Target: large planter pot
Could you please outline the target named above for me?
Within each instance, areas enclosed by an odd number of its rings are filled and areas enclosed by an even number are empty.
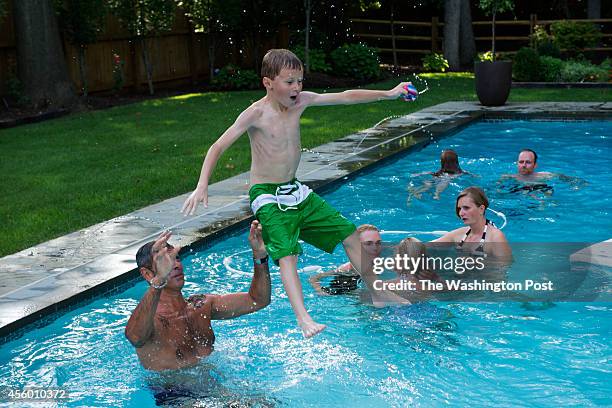
[[[512,61],[498,61],[494,62],[477,62],[474,67],[476,91],[478,98],[482,105],[489,106],[500,106],[505,104],[509,95],[512,82]]]

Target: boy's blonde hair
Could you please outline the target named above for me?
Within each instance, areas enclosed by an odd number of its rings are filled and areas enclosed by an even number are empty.
[[[366,231],[373,231],[380,232],[380,230],[375,226],[371,224],[363,224],[356,228],[357,233],[360,234]]]
[[[261,75],[262,77],[266,77],[272,80],[278,75],[283,68],[299,70],[303,70],[303,65],[300,59],[292,52],[286,49],[270,49],[265,55],[262,62]]]

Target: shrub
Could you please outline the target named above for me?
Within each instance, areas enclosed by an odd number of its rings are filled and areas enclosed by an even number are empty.
[[[547,56],[557,58],[559,58],[561,54],[560,48],[551,40],[549,41],[540,43],[537,48],[537,51],[540,56]]]
[[[309,58],[310,70],[313,72],[327,72],[331,71],[331,65],[326,62],[326,56],[324,51],[319,49],[309,49]],[[298,56],[303,63],[305,63],[304,51],[304,47],[297,47],[291,51]]]
[[[493,62],[494,60],[492,51],[488,51],[486,52],[477,54],[477,61],[484,62]]]
[[[543,81],[550,82],[559,82],[561,79],[561,73],[564,62],[560,59],[548,56],[541,56],[540,59],[541,73],[541,77]]]
[[[528,47],[522,47],[517,53],[514,58],[513,67],[513,76],[516,81],[539,81],[542,79],[541,74],[540,59],[536,51]]]
[[[331,57],[332,63],[337,74],[362,80],[369,79],[375,79],[379,77],[380,73],[379,59],[376,50],[361,44],[345,44],[332,52]]]
[[[431,53],[422,58],[422,62],[424,70],[434,72],[445,72],[449,67],[448,61],[444,58],[443,54]]]
[[[566,62],[565,61],[561,70],[561,81],[566,82],[605,82],[609,76],[608,71],[605,67],[594,65],[586,61],[579,61],[571,60]]]
[[[30,102],[29,98],[25,94],[23,83],[19,79],[16,75],[10,74],[6,82],[6,93],[10,100],[14,102],[18,106],[23,106],[29,104]]]
[[[552,38],[546,30],[545,26],[541,25],[535,25],[533,33],[530,36],[530,40],[533,47],[537,49],[540,44],[552,41]]]
[[[584,48],[593,47],[598,43],[601,37],[601,33],[595,24],[589,23],[579,22],[563,20],[563,21],[554,22],[551,26],[552,35],[557,46],[566,50],[570,55],[574,55],[578,53]]]
[[[224,67],[218,71],[212,80],[211,83],[214,87],[225,90],[235,89],[237,90],[250,89],[254,89],[258,88],[261,81],[259,76],[252,70],[244,70],[230,64]]]

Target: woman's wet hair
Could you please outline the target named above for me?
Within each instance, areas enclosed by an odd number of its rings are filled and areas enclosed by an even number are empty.
[[[279,74],[283,68],[298,70],[303,70],[303,65],[300,59],[291,51],[284,49],[270,49],[265,55],[262,62],[261,75],[262,77],[266,77],[272,80]]]
[[[453,150],[448,150],[444,150],[441,154],[440,160],[441,164],[441,168],[436,172],[432,174],[435,176],[439,176],[443,174],[460,174],[464,172],[460,167],[457,153]]]
[[[467,197],[471,198],[474,203],[478,206],[484,205],[485,209],[489,207],[489,202],[487,197],[484,191],[480,188],[475,186],[471,186],[462,191],[457,197],[456,201],[456,205],[455,207],[457,216],[460,217],[459,213],[460,209],[458,204],[460,199],[467,196]]]

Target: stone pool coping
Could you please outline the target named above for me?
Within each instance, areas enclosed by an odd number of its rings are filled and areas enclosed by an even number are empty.
[[[0,343],[16,336],[24,327],[56,312],[63,311],[134,281],[138,275],[134,258],[137,250],[142,244],[154,238],[164,229],[170,229],[175,233],[170,243],[181,245],[185,250],[213,242],[217,237],[247,225],[252,216],[248,204],[248,171],[209,186],[209,208],[200,207],[195,216],[184,217],[178,212],[188,193],[40,244],[0,259]],[[404,116],[391,118],[376,126],[303,152],[297,177],[319,192],[334,187],[338,182],[398,153],[424,147],[433,140],[448,136],[468,124],[479,119],[561,119],[565,120],[612,119],[612,102],[558,102],[514,103],[499,107],[484,107],[475,102],[447,102]]]

